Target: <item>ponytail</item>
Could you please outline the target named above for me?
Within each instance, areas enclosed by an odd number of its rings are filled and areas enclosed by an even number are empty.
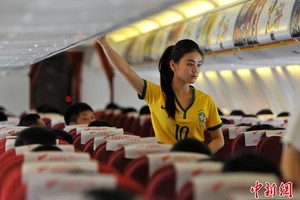
[[[161,87],[165,95],[166,99],[165,106],[167,114],[168,112],[168,117],[170,117],[175,120],[176,107],[175,100],[175,96],[174,92],[172,88],[172,81],[174,74],[169,65],[170,59],[171,61],[170,56],[174,46],[169,46],[165,51],[162,56],[159,62],[160,82]]]

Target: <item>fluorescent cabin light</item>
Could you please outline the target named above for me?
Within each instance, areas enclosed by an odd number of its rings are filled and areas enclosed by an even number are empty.
[[[132,26],[136,28],[142,33],[146,33],[159,28],[160,27],[159,24],[152,20],[146,19],[144,20],[142,20],[135,23],[130,26]]]
[[[203,1],[195,0],[193,1],[189,1],[182,3],[181,3],[177,5],[172,7],[175,10],[183,14],[186,18],[190,18],[194,16],[198,15],[214,8],[215,7],[212,3],[208,1]]]

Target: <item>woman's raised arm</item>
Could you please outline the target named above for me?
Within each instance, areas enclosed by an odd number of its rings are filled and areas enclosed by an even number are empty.
[[[129,65],[124,58],[123,58],[115,51],[114,50],[107,41],[105,37],[100,37],[102,38],[97,39],[98,42],[102,47],[107,57],[112,65],[119,70],[122,75],[124,76],[134,89],[137,93],[141,95],[143,90],[144,84],[144,83],[143,79],[139,76],[137,74]]]

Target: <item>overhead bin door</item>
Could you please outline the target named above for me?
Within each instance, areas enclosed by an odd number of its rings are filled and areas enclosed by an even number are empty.
[[[211,39],[210,39],[212,35],[212,31],[213,25],[215,21],[219,14],[220,13],[213,13],[209,15],[205,15],[202,19],[200,23],[201,23],[201,28],[199,38],[199,44],[200,48],[207,52],[211,51]]]
[[[257,0],[255,1],[251,1],[246,3],[239,14],[238,19],[236,22],[235,28],[234,41],[235,46],[243,46],[249,44],[258,44],[257,37],[258,21],[261,15],[262,10],[267,0]]]
[[[296,2],[295,2],[291,17],[290,23],[290,27],[291,35],[294,37],[299,37],[300,35],[300,0],[296,0]]]
[[[159,59],[166,48],[167,42],[167,40],[171,31],[172,26],[168,26],[168,27],[163,28],[159,30],[154,40],[152,47],[151,53],[151,57],[153,60],[157,60]]]
[[[260,17],[257,25],[258,29],[257,34],[257,38],[258,42],[262,44],[269,43],[273,41],[280,41],[284,40],[291,39],[291,37],[289,27],[292,12],[294,4],[295,4],[295,0],[273,0],[271,1],[267,1],[263,8],[262,9],[261,17]]]
[[[179,36],[178,40],[185,39],[197,40],[196,39],[196,34],[197,24],[201,21],[199,20],[203,17],[197,17],[197,18],[185,22],[183,27],[180,33],[179,32]],[[199,36],[198,34],[197,39]]]
[[[239,12],[244,4],[239,4],[239,5],[219,11],[216,19],[213,25],[212,34],[210,40],[211,40],[210,45],[210,49],[213,51],[217,51],[225,49],[230,49],[234,47],[233,39],[232,37],[234,30],[235,23],[237,19]]]

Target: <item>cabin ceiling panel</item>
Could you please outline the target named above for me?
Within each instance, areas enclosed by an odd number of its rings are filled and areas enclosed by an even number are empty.
[[[63,0],[59,1],[55,0],[1,0],[0,13],[0,69],[9,68],[13,67],[17,68],[31,65],[50,56],[80,44],[94,38],[98,35],[102,35],[127,25],[141,18],[146,17],[160,11],[181,1],[177,0],[83,0]]]

